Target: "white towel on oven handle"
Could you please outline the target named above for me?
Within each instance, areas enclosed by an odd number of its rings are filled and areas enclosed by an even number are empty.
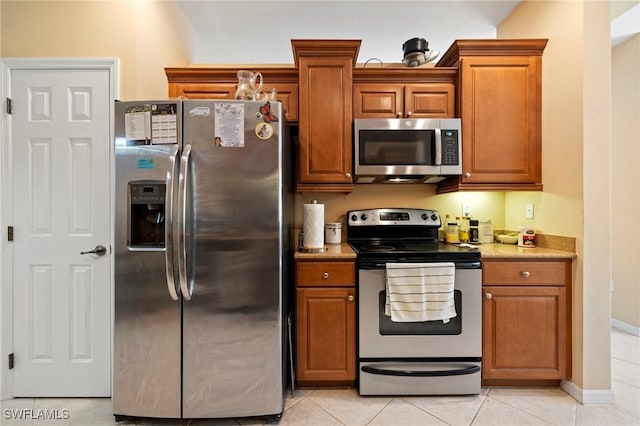
[[[455,264],[451,262],[441,262],[437,263],[386,263],[386,292],[385,315],[390,316],[393,322],[418,322],[440,320],[446,323],[452,318],[456,317],[454,298]]]

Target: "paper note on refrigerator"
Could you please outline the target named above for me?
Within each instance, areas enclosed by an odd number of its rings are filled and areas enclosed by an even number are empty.
[[[216,103],[214,108],[215,138],[220,140],[220,146],[225,147],[245,147],[244,134],[244,105],[240,103]]]
[[[175,104],[158,104],[152,106],[151,123],[152,144],[174,144],[178,143],[177,124],[177,117]]]
[[[140,111],[138,112],[129,112],[125,114],[125,138],[129,141],[147,141],[151,139],[150,118],[150,111]]]

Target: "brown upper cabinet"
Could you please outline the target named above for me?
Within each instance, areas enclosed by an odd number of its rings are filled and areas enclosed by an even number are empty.
[[[298,174],[297,191],[351,192],[354,188],[352,169],[352,74],[360,44],[360,40],[292,40],[295,64],[299,72],[299,101]]]
[[[463,164],[462,176],[447,179],[439,184],[438,193],[462,190],[542,190],[541,141],[541,85],[542,53],[547,43],[547,39],[529,39],[499,40],[456,40],[436,66],[459,67],[457,93],[457,117],[462,118]]]
[[[547,39],[495,39],[491,40],[456,40],[434,67],[372,66],[356,65],[360,40],[292,40],[295,64],[282,66],[260,65],[246,69],[262,72],[265,92],[275,88],[289,122],[298,126],[297,150],[297,191],[349,192],[354,189],[352,165],[352,118],[390,118],[394,117],[435,118],[458,117],[462,119],[462,175],[449,178],[438,184],[437,193],[467,190],[542,190],[541,129],[541,84],[542,56]],[[197,99],[231,99],[235,96],[238,66],[165,68],[169,83],[169,96]]]
[[[457,75],[457,69],[453,68],[415,67],[417,68],[399,67],[363,68],[354,69],[353,102],[353,118],[447,118],[455,116],[455,83]]]
[[[194,68],[164,68],[169,84],[168,95],[172,98],[183,97],[189,99],[234,99],[238,81],[237,74],[238,68],[229,68],[225,67],[215,68]],[[264,80],[263,91],[268,93],[275,88],[277,92],[276,99],[280,101],[288,121],[295,124],[298,120],[298,71],[292,67],[276,67],[266,68],[262,66],[258,69],[249,68],[252,72],[260,71]]]
[[[453,117],[455,101],[454,96],[454,85],[445,83],[392,84],[378,83],[366,83],[364,84],[354,84],[353,92],[354,102],[354,118],[440,118]]]

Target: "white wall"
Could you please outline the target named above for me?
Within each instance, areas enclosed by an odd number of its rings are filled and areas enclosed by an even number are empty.
[[[637,215],[640,208],[640,188],[637,184],[640,180],[640,111],[640,34],[632,38],[612,49],[612,159],[613,163],[612,174],[612,209],[615,219],[612,224],[612,250],[614,289],[612,297],[612,315],[615,320],[622,322],[621,326],[629,325],[636,334],[640,328],[640,245],[640,220]]]

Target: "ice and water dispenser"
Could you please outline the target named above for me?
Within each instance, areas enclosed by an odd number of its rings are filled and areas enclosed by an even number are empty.
[[[130,199],[129,226],[129,245],[131,249],[165,249],[165,204],[166,184],[159,182],[147,181],[129,182]]]

